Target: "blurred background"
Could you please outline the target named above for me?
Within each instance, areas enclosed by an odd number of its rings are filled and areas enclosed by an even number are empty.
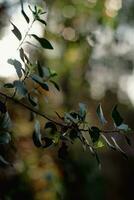
[[[37,23],[33,27],[31,32],[40,35],[44,35],[50,41],[55,50],[48,50],[38,49],[25,44],[23,45],[33,62],[38,58],[43,66],[48,66],[59,74],[56,78],[62,91],[58,92],[52,87],[50,92],[42,92],[44,98],[40,98],[40,109],[44,112],[51,116],[56,117],[55,110],[62,115],[67,111],[73,110],[78,108],[78,103],[82,102],[86,104],[88,109],[88,120],[90,125],[99,125],[96,115],[96,106],[101,102],[107,120],[111,122],[110,113],[115,104],[119,104],[119,109],[126,122],[133,130],[134,126],[133,120],[134,118],[134,15],[134,0],[61,0],[31,1],[24,1],[24,9],[29,16],[28,4],[33,5],[37,4],[42,6],[47,12],[44,18],[47,22],[46,28]],[[106,148],[98,149],[102,167],[100,171],[95,159],[91,156],[89,152],[84,152],[78,141],[69,147],[69,155],[67,160],[63,161],[57,158],[57,149],[50,148],[43,150],[36,149],[32,140],[33,122],[30,120],[30,113],[21,107],[10,102],[8,106],[11,117],[13,121],[13,133],[15,148],[9,147],[5,149],[7,158],[13,162],[13,167],[9,167],[5,169],[1,167],[0,172],[0,200],[14,200],[18,199],[39,200],[83,200],[129,200],[133,199],[134,159],[133,142],[134,137],[130,135],[132,142],[132,146],[128,147],[123,137],[116,138],[129,157],[127,162],[121,155]],[[1,82],[6,82],[13,81],[16,77],[15,70],[7,62],[8,58],[18,58],[17,52],[18,42],[11,31],[10,19],[24,34],[27,29],[27,25],[21,13],[20,1],[16,0],[0,0],[0,76]],[[44,124],[44,120],[40,119],[42,124]],[[108,127],[112,126],[109,123]]]

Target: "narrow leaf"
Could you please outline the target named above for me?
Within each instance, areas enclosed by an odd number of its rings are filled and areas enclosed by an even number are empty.
[[[120,126],[123,122],[123,119],[117,109],[117,105],[113,108],[112,113],[112,117],[116,126]]]
[[[46,142],[44,143],[46,144],[43,143],[42,146],[44,148],[46,148],[53,144],[53,140],[47,137],[42,138],[43,142]]]
[[[42,78],[37,75],[36,76],[35,74],[31,76],[32,80],[33,80],[37,83],[44,89],[47,91],[49,91],[49,88],[47,84],[43,82]]]
[[[14,88],[14,85],[11,83],[5,83],[4,86],[6,88]]]
[[[100,136],[100,130],[96,127],[91,127],[91,129],[89,129],[89,133],[92,141],[94,143],[98,141]]]
[[[15,80],[13,83],[15,88],[16,88],[19,95],[25,96],[27,93],[27,89],[23,82],[18,80]]]
[[[11,141],[11,137],[9,133],[7,132],[2,132],[0,135],[0,144],[7,144]]]
[[[33,107],[37,106],[37,103],[33,97],[28,93],[28,98],[29,102],[33,105],[31,106],[35,106]]]
[[[0,166],[5,167],[9,165],[11,164],[9,162],[4,159],[6,158],[2,158],[4,157],[0,155]]]
[[[34,34],[31,34],[31,36],[33,36],[40,44],[43,48],[48,49],[53,49],[53,48],[50,42],[44,38],[41,38]]]
[[[102,109],[101,104],[99,104],[96,111],[101,124],[103,125],[107,123],[106,119],[104,117]]]
[[[19,40],[23,39],[22,38],[21,32],[19,30],[12,22],[11,23],[13,26],[13,30],[12,31],[17,38]]]
[[[60,90],[59,86],[55,81],[51,80],[50,81],[55,87],[59,92]]]
[[[25,19],[28,24],[30,22],[29,18],[23,9],[22,8],[21,12]]]
[[[40,19],[37,19],[38,21],[45,25],[47,25],[47,24],[44,20]]]

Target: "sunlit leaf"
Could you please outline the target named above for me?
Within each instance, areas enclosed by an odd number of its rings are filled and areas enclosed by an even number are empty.
[[[37,35],[33,34],[30,35],[33,36],[40,44],[43,48],[48,49],[53,49],[52,45],[51,44],[47,39],[38,37]]]
[[[101,124],[103,125],[107,123],[106,118],[105,120],[104,115],[102,109],[101,104],[99,104],[96,111]]]
[[[12,31],[17,38],[19,40],[23,39],[22,38],[21,32],[19,30],[12,22],[11,23],[13,26],[13,30]]]

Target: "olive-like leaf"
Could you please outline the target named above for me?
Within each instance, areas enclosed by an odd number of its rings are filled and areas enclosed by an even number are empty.
[[[38,59],[37,64],[38,72],[39,76],[43,78],[44,76],[44,72],[39,60]]]
[[[23,82],[18,80],[15,80],[13,83],[15,88],[16,88],[19,95],[24,96],[27,94],[27,89]]]
[[[117,109],[117,105],[113,108],[112,113],[112,117],[114,122],[116,126],[120,126],[123,122],[123,119]]]
[[[51,80],[50,81],[55,87],[58,91],[60,91],[60,87],[59,86],[55,81]]]
[[[22,11],[21,9],[21,12],[25,19],[28,24],[30,22],[29,18],[23,9]]]
[[[47,23],[43,20],[39,18],[38,20],[37,18],[38,21],[45,25],[47,25]]]
[[[107,123],[107,122],[104,116],[102,109],[101,104],[99,104],[96,111],[97,114],[101,124],[103,125]]]
[[[42,77],[38,77],[40,76],[34,74],[34,75],[31,76],[32,80],[33,80],[37,83],[44,89],[47,91],[49,91],[49,88],[47,84],[43,82],[44,81],[40,78]]]
[[[28,99],[32,106],[35,106],[33,107],[37,106],[37,103],[33,97],[28,93]]]
[[[11,59],[8,59],[8,63],[14,66],[14,67],[19,78],[23,77],[22,76],[22,65],[18,60],[14,59],[15,60]]]
[[[51,44],[47,39],[38,37],[37,35],[33,34],[30,35],[35,38],[40,44],[43,48],[48,49],[53,49],[52,45]]]
[[[49,128],[53,129],[57,131],[57,129],[56,125],[52,122],[48,122],[46,123],[44,128],[46,129]]]
[[[95,127],[91,127],[89,130],[89,132],[92,142],[94,143],[98,141],[100,136],[100,132],[99,128]]]
[[[23,39],[22,38],[21,32],[19,30],[12,22],[11,23],[13,26],[13,30],[12,31],[17,38],[19,40]]]
[[[0,129],[3,130],[9,130],[11,127],[11,120],[8,112],[7,111],[3,113],[0,115]]]
[[[52,139],[47,137],[43,137],[42,140],[43,142],[42,147],[45,148],[46,148],[53,144],[53,140]],[[45,142],[45,143],[44,144],[44,142]]]
[[[85,104],[81,103],[79,103],[79,116],[81,120],[84,120],[86,116],[87,110]]]

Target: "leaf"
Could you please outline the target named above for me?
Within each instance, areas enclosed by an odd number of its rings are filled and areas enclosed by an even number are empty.
[[[94,143],[98,141],[100,136],[100,132],[99,128],[95,127],[91,127],[91,129],[89,129],[89,133],[92,141]]]
[[[22,76],[22,65],[18,60],[14,59],[15,60],[11,59],[8,59],[8,63],[14,66],[17,74],[20,79]]]
[[[0,155],[0,166],[3,167],[10,165],[10,163],[9,162],[4,159],[6,158],[2,158],[4,157]]]
[[[22,15],[23,15],[27,23],[29,23],[29,21],[30,21],[28,16],[26,14],[23,7],[23,0],[20,0],[21,8]]]
[[[44,89],[47,91],[49,91],[49,88],[47,84],[43,82],[44,81],[40,78],[42,77],[38,77],[40,76],[34,74],[34,75],[31,76],[32,80],[33,80],[37,83]]]
[[[58,151],[58,157],[61,159],[65,159],[67,157],[68,153],[67,148],[68,150],[68,147],[65,142],[62,142],[62,144]]]
[[[24,96],[27,94],[27,89],[22,81],[16,80],[13,82],[15,88],[16,88],[19,95]]]
[[[0,133],[0,144],[7,144],[11,141],[11,137],[9,133],[7,132],[4,132]]]
[[[123,155],[125,159],[129,159],[128,158],[126,154],[119,146],[115,140],[114,137],[111,137],[111,138],[114,143],[116,150],[117,150]]]
[[[85,104],[81,103],[79,103],[79,115],[82,121],[83,120],[84,120],[86,116],[87,110]]]
[[[99,104],[96,111],[101,124],[103,125],[107,123],[106,119],[104,117],[102,109],[101,104]]]
[[[28,24],[30,22],[29,18],[23,9],[22,8],[21,12],[25,19]]]
[[[39,18],[38,20],[37,18],[38,21],[45,25],[47,25],[47,23],[43,20]]]
[[[23,48],[21,48],[19,49],[20,55],[21,60],[25,63],[25,59],[26,60],[28,64],[29,62],[29,60],[27,56],[24,52]]]
[[[55,81],[51,80],[50,81],[55,87],[59,92],[60,90],[59,86]]]
[[[123,122],[123,119],[117,109],[117,105],[113,108],[112,113],[112,117],[116,126],[120,126]]]
[[[37,106],[37,103],[33,97],[28,93],[28,99],[32,106],[35,106],[33,107]]]
[[[38,120],[36,120],[35,123],[33,135],[32,138],[33,136],[33,141],[35,146],[37,147],[41,147],[42,145],[41,135],[40,128],[40,124]]]
[[[4,103],[0,101],[0,112],[2,113],[6,113],[7,110],[5,104]]]
[[[94,147],[97,148],[101,148],[105,146],[104,141],[103,143],[102,139],[98,139],[94,144]]]
[[[50,42],[44,38],[41,38],[34,34],[31,34],[31,36],[33,36],[40,44],[43,48],[48,49],[53,49],[53,48]]]
[[[118,129],[122,130],[126,132],[130,130],[130,129],[127,124],[122,123],[119,127],[118,125]]]
[[[13,30],[12,31],[17,38],[19,40],[23,39],[22,38],[21,32],[19,30],[12,22],[10,22],[13,26]]]
[[[116,149],[108,140],[102,133],[101,136],[106,143],[108,147],[112,149],[112,150],[116,150]]]
[[[11,83],[5,83],[4,86],[6,88],[14,88],[14,85]]]

